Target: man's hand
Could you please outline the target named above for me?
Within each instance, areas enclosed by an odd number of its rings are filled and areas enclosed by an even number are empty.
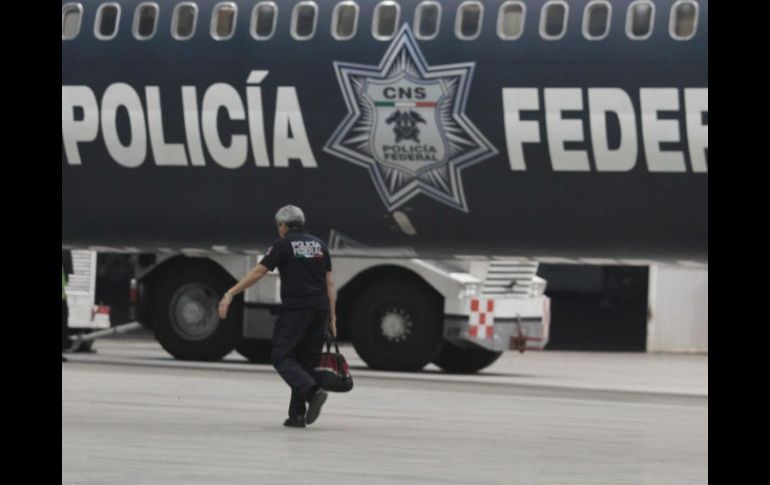
[[[266,274],[270,271],[267,267],[261,264],[257,264],[254,268],[235,285],[226,291],[219,305],[218,313],[221,319],[226,319],[229,307],[232,302],[234,296],[245,290],[253,285]]]
[[[218,312],[221,319],[226,319],[230,303],[232,302],[232,298],[229,293],[225,293],[225,294],[220,302]]]

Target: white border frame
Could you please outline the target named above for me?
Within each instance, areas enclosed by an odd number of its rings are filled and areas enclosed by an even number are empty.
[[[626,34],[627,38],[637,41],[641,41],[649,39],[652,35],[654,31],[656,10],[655,3],[649,0],[636,0],[631,3],[628,6],[626,14]],[[651,19],[648,33],[644,36],[634,36],[631,29],[632,23],[632,14],[634,6],[645,3],[652,7]]]
[[[134,38],[139,41],[146,41],[152,39],[157,34],[160,14],[159,5],[154,2],[143,2],[138,4],[134,12],[134,16],[132,24],[132,34]],[[154,7],[155,11],[155,16],[153,30],[152,34],[146,37],[141,37],[138,31],[140,18],[139,13],[140,9],[150,6],[148,7]]]
[[[249,27],[249,31],[252,38],[259,41],[265,41],[271,39],[275,34],[279,12],[279,8],[275,2],[271,1],[261,1],[254,5],[251,16]],[[262,37],[257,35],[256,28],[257,11],[260,6],[271,6],[274,12],[272,25],[270,35]]]
[[[420,2],[415,9],[415,14],[412,28],[416,39],[421,40],[432,40],[439,36],[441,28],[442,6],[439,2],[431,0],[425,0],[427,1]],[[424,8],[430,6],[434,6],[438,8],[437,22],[435,32],[430,36],[421,36],[419,30],[419,26]]]
[[[568,3],[562,0],[552,0],[546,2],[542,7],[540,12],[539,27],[539,33],[541,38],[545,40],[554,41],[562,39],[566,34],[569,23],[569,7]],[[557,36],[550,36],[545,32],[546,18],[546,11],[549,7],[558,4],[564,6],[564,19],[561,34]]]
[[[71,2],[63,5],[62,8],[62,30],[64,27],[64,20],[66,11],[73,9],[77,10],[79,14],[77,28],[75,35],[71,37],[65,37],[62,31],[62,40],[67,41],[76,39],[79,35],[82,27],[83,19],[83,7],[81,3],[77,2]]]
[[[94,34],[97,39],[104,41],[112,40],[116,37],[119,31],[122,10],[120,4],[113,2],[109,2],[100,5],[97,12],[94,24]],[[99,29],[102,19],[104,9],[111,6],[117,7],[117,13],[114,32],[108,36],[104,36],[100,34]]]
[[[461,3],[458,7],[455,14],[455,35],[457,39],[464,41],[475,41],[481,34],[483,29],[484,11],[484,6],[481,1],[473,0],[469,0]],[[477,30],[475,35],[466,37],[462,35],[461,29],[462,17],[461,13],[466,6],[478,6],[480,10],[479,13],[479,20]]]
[[[332,13],[331,34],[334,39],[340,41],[346,41],[352,39],[357,33],[360,13],[360,9],[358,5],[355,1],[347,0],[337,3],[335,6]],[[337,29],[339,25],[339,18],[338,16],[339,10],[344,7],[353,7],[355,11],[355,14],[352,32],[349,36],[341,36],[337,34]]]
[[[612,22],[612,6],[610,2],[606,0],[592,0],[587,3],[584,9],[583,13],[582,32],[585,39],[592,41],[597,41],[605,39],[610,33]],[[606,28],[604,34],[600,36],[591,36],[588,30],[589,22],[588,23],[589,18],[588,14],[590,9],[597,5],[605,5],[608,9]]]
[[[210,26],[210,34],[211,38],[217,41],[226,41],[231,39],[235,34],[237,27],[238,13],[239,11],[236,3],[228,1],[216,3],[212,10]],[[226,6],[233,7],[234,12],[232,30],[228,36],[220,36],[216,34],[217,15],[216,15],[221,8]]]
[[[672,39],[679,41],[687,41],[692,39],[697,34],[699,19],[699,3],[693,0],[677,0],[672,6],[670,12],[669,29],[669,33]],[[676,36],[674,31],[675,23],[675,17],[674,13],[677,7],[682,4],[692,4],[695,8],[695,21],[693,27],[693,31],[691,35],[687,37],[680,37]]]
[[[292,14],[290,30],[291,37],[295,40],[300,41],[304,41],[311,40],[315,35],[317,28],[319,13],[318,5],[313,1],[303,1],[296,4],[292,11]],[[305,36],[299,36],[297,33],[297,26],[299,11],[301,8],[306,6],[314,8],[313,28],[309,35]]]
[[[199,12],[197,4],[193,2],[182,2],[176,5],[172,13],[171,32],[172,38],[178,41],[187,41],[196,35]],[[183,37],[177,35],[176,33],[178,25],[178,11],[185,6],[189,6],[193,7],[194,13],[194,18],[192,31],[189,36]]]
[[[517,0],[510,0],[510,1],[503,2],[498,10],[497,27],[497,34],[499,39],[505,41],[511,41],[518,40],[523,35],[526,23],[526,16],[527,10],[526,5],[523,1]],[[507,37],[503,36],[502,28],[503,22],[503,11],[506,6],[510,6],[512,5],[519,5],[522,9],[522,23],[521,30],[517,36],[513,37]]]
[[[372,23],[372,34],[375,39],[381,41],[388,41],[394,38],[397,34],[399,30],[399,24],[401,16],[400,17],[401,11],[400,4],[391,0],[385,0],[378,3],[375,7]],[[381,8],[386,6],[395,6],[396,10],[396,15],[393,32],[390,36],[379,36],[377,27],[378,25]]]

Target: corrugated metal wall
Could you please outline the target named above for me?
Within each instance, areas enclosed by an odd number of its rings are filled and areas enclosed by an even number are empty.
[[[708,352],[708,268],[690,268],[679,266],[670,266],[656,265],[650,267],[649,280],[649,315],[647,339],[647,351],[652,352]]]

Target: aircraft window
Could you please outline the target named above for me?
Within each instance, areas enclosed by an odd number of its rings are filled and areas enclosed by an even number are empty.
[[[455,30],[457,37],[463,40],[474,40],[480,35],[482,22],[483,8],[482,4],[478,2],[465,2],[459,6],[456,21]]]
[[[159,6],[154,3],[142,3],[136,8],[134,15],[133,33],[135,38],[139,40],[146,40],[152,38],[156,33],[158,13]]]
[[[381,40],[388,40],[392,38],[396,32],[400,14],[400,8],[398,4],[392,1],[383,1],[376,6],[373,21],[373,34],[376,39]]]
[[[498,36],[504,40],[514,40],[519,38],[523,34],[526,8],[524,3],[517,1],[515,2],[507,2],[502,4],[498,13]]]
[[[426,1],[418,5],[415,16],[415,21],[414,30],[418,39],[425,40],[429,40],[433,39],[438,35],[441,15],[441,5],[432,1]]]
[[[112,3],[108,3],[100,6],[97,12],[95,30],[95,36],[101,40],[109,40],[114,38],[117,34],[117,30],[120,13],[120,8],[118,4]]]
[[[646,0],[641,0],[631,4],[628,9],[626,30],[629,38],[636,40],[641,40],[649,38],[652,33],[654,20],[654,12],[655,8],[654,4]]]
[[[277,6],[271,2],[260,2],[253,8],[251,28],[252,37],[258,40],[265,40],[271,38],[275,31],[277,19]]]
[[[82,18],[82,5],[78,3],[72,3],[62,6],[62,40],[70,40],[76,38],[80,29]]]
[[[237,6],[233,3],[220,3],[215,6],[211,24],[211,34],[214,39],[219,40],[225,40],[229,39],[233,36],[235,28],[235,24],[237,17]]]
[[[567,24],[568,6],[565,2],[559,1],[554,2],[549,2],[544,5],[541,12],[540,29],[540,34],[544,39],[551,40],[557,40],[561,38],[565,35]]]
[[[681,1],[675,3],[672,8],[670,26],[670,33],[673,38],[679,40],[688,40],[694,36],[697,28],[698,12],[698,7],[697,3],[690,1]]]
[[[583,22],[583,33],[586,38],[592,40],[599,40],[605,38],[609,32],[611,13],[611,5],[604,1],[599,1],[595,2],[590,2],[586,7],[584,11]]]
[[[338,3],[334,10],[332,29],[332,35],[338,40],[346,40],[351,39],[355,34],[357,29],[358,11],[358,6],[355,2],[350,1]]]
[[[175,7],[173,15],[172,26],[172,34],[175,39],[180,40],[188,40],[194,35],[196,26],[197,14],[198,10],[196,5],[192,3],[181,3]]]
[[[317,6],[313,1],[298,3],[294,9],[293,14],[291,32],[292,36],[297,40],[307,40],[312,38],[315,32],[317,17]]]

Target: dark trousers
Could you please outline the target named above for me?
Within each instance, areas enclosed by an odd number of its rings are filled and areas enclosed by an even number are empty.
[[[309,396],[317,387],[313,370],[320,357],[329,321],[329,311],[314,309],[299,309],[297,310],[284,310],[275,324],[272,342],[272,364],[284,380],[291,388],[292,392],[289,408],[289,416],[305,415],[306,410],[306,402]]]
[[[62,350],[68,348],[71,342],[68,336],[68,307],[67,300],[63,298],[62,303]]]

